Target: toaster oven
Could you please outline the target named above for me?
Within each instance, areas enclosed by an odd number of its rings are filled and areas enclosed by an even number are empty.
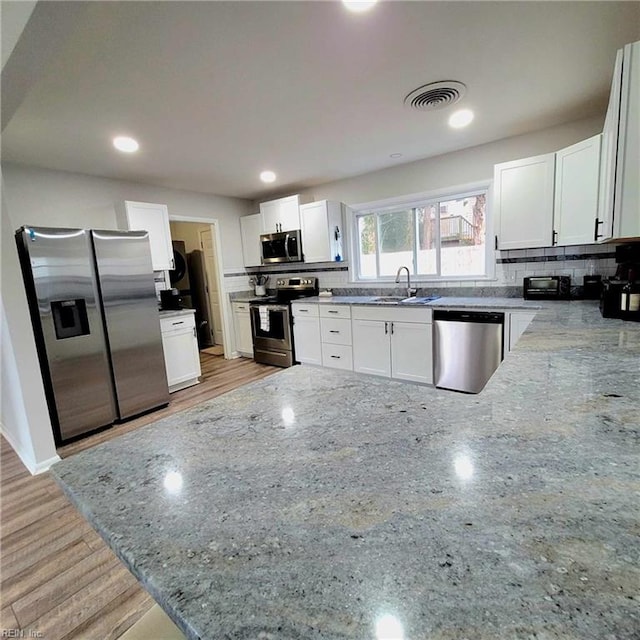
[[[525,299],[565,300],[570,298],[570,276],[538,276],[534,277],[525,277],[523,283],[523,295]]]

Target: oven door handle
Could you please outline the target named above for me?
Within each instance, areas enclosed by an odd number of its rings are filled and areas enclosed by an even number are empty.
[[[259,310],[263,308],[267,309],[267,311],[286,311],[290,308],[286,305],[260,304],[250,304],[250,308]]]

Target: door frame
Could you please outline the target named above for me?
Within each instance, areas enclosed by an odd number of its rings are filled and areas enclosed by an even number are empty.
[[[224,287],[224,276],[222,254],[222,245],[220,235],[220,224],[218,218],[206,218],[191,216],[175,215],[169,214],[169,221],[180,222],[189,222],[210,225],[215,245],[215,253],[216,269],[218,289],[220,293],[221,312],[223,328],[223,339],[224,359],[231,359],[232,346],[230,341],[231,329],[231,310],[229,298]]]
[[[208,313],[212,323],[211,332],[211,336],[215,344],[221,344],[215,342],[215,330],[216,324],[215,317],[215,313],[213,313],[213,304],[211,292],[211,288],[209,282],[209,273],[205,262],[205,277],[207,285],[207,293],[206,291],[207,302],[209,306]],[[211,225],[209,225],[209,229],[200,229],[198,232],[201,247],[204,255],[204,249],[202,235],[208,231],[211,233],[212,241],[216,237]],[[222,302],[223,292],[219,287],[219,282],[216,282],[218,289],[218,300],[214,302],[219,305],[220,309],[219,309],[221,320],[222,318]],[[222,339],[222,344],[224,344],[224,326],[221,327]],[[217,258],[214,261],[217,273],[218,262]],[[216,257],[216,246],[213,246],[213,250]],[[220,280],[216,276],[215,280]]]

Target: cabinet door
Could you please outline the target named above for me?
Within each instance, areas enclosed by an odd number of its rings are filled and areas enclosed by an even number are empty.
[[[236,339],[236,350],[240,353],[252,357],[253,355],[253,346],[250,315],[248,303],[234,303],[234,324]]]
[[[610,96],[603,129],[602,141],[599,188],[598,225],[596,229],[595,240],[604,241],[613,238],[613,203],[615,184],[615,178],[619,115],[622,66],[622,49],[617,54]]]
[[[193,329],[182,331],[175,331],[168,333],[163,333],[162,338],[168,386],[173,391],[175,386],[191,380],[197,380],[201,373],[197,341]]]
[[[281,231],[297,230],[301,228],[299,208],[300,204],[300,199],[298,195],[294,195],[286,198],[279,199],[280,217]]]
[[[264,233],[272,233],[300,229],[300,215],[299,211],[300,199],[299,195],[295,195],[276,200],[260,203],[260,212],[263,218]]]
[[[333,260],[330,251],[328,214],[327,209],[327,201],[321,201],[304,205],[300,207],[300,218],[302,234],[302,245],[305,262],[320,262]]]
[[[557,244],[562,246],[594,242],[594,227],[598,212],[598,187],[600,167],[600,154],[601,134],[593,137],[564,149],[556,152],[556,170],[554,216],[554,229],[557,233]]]
[[[132,230],[145,230],[149,232],[153,271],[174,269],[173,250],[169,224],[168,209],[166,205],[126,201],[125,206],[127,229]]]
[[[433,379],[432,348],[432,324],[424,324],[399,322],[393,321],[391,325],[391,376],[398,379],[431,384]]]
[[[302,363],[322,365],[322,357],[320,331],[320,319],[316,316],[303,316],[295,315],[293,329],[296,360]]]
[[[640,81],[640,41],[624,46],[620,95],[620,114],[618,134],[613,221],[613,238],[618,239],[633,239],[640,238]]]
[[[260,236],[263,232],[263,222],[262,215],[258,213],[240,218],[241,237],[242,241],[243,259],[243,263],[245,267],[257,266],[261,265],[261,255]]]
[[[271,202],[260,203],[260,214],[262,217],[262,221],[264,233],[275,233],[279,231],[280,217],[280,207],[278,201],[269,201]]]
[[[509,344],[508,348],[509,350],[513,349],[519,339],[535,316],[535,312],[511,312],[509,315]]]
[[[352,320],[353,359],[354,371],[376,375],[390,377],[391,373],[389,322],[370,320]]]
[[[343,225],[342,202],[324,200],[301,205],[299,209],[302,234],[302,244],[305,262],[323,262],[345,259],[343,237],[344,232]]]
[[[494,167],[494,181],[497,243],[499,249],[533,248],[551,246],[553,226],[554,174],[555,154],[546,154],[540,156],[499,164]]]

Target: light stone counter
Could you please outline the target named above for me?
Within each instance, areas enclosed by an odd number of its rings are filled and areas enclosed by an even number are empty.
[[[195,314],[195,309],[184,308],[186,309],[172,310],[160,310],[159,313],[160,318],[162,319],[174,317],[178,317],[184,315]]]
[[[299,365],[55,464],[52,472],[75,504],[189,638],[220,640],[359,640],[394,637],[408,640],[633,639],[640,637],[639,597],[640,324],[602,319],[594,302],[547,303],[480,395],[468,395],[328,369]],[[396,631],[384,636],[380,620]]]
[[[386,302],[380,302],[376,300],[379,296],[320,296],[300,299],[299,302],[327,304],[381,306],[388,307],[412,308],[420,306],[443,309],[452,308],[481,308],[513,310],[536,310],[540,308],[542,303],[525,300],[521,298],[495,297],[464,297],[444,296],[429,302],[425,302],[390,304]]]

